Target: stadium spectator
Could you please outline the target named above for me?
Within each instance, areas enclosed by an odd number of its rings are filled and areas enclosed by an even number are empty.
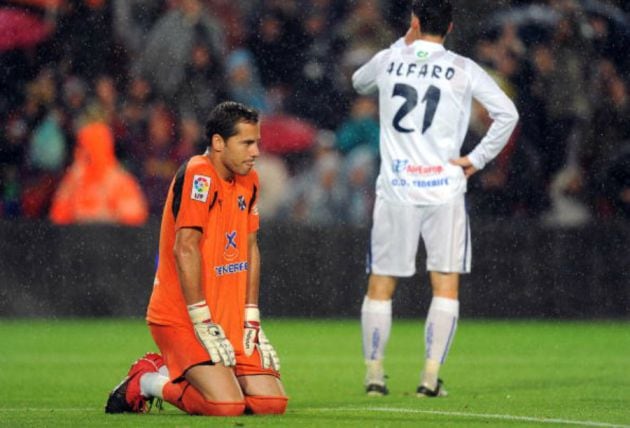
[[[157,21],[148,34],[147,41],[142,54],[139,59],[139,69],[143,76],[150,80],[158,95],[172,102],[180,100],[177,91],[185,81],[186,75],[186,69],[193,57],[193,49],[203,43],[209,50],[211,58],[221,57],[225,52],[225,47],[222,28],[221,24],[215,20],[206,8],[201,0],[180,0],[172,9],[168,11]]]
[[[219,55],[207,46],[207,42],[198,37],[194,40],[190,59],[185,69],[185,74],[180,87],[177,91],[178,111],[179,115],[193,115],[200,121],[204,119],[211,106],[216,105],[218,101],[225,98],[224,92],[225,78],[222,62]]]
[[[239,416],[246,410],[255,414],[280,414],[285,412],[288,399],[280,380],[278,356],[261,329],[258,305],[260,278],[260,254],[257,242],[259,220],[257,207],[258,179],[253,167],[259,154],[260,132],[257,112],[237,103],[227,102],[218,105],[210,114],[206,127],[208,150],[202,155],[192,157],[180,168],[168,191],[162,223],[158,266],[147,315],[150,331],[162,355],[149,353],[132,365],[126,378],[110,394],[105,409],[107,413],[146,412],[148,400],[163,399],[189,414],[213,416]]]
[[[256,163],[256,170],[258,174],[261,186],[260,189],[260,197],[257,205],[261,221],[275,219],[281,215],[281,211],[286,204],[289,196],[289,192],[290,178],[288,169],[283,159],[278,156],[262,152]]]
[[[38,75],[35,80],[28,85],[26,99],[22,108],[17,113],[17,118],[28,126],[26,138],[25,156],[21,171],[24,180],[21,187],[21,210],[23,215],[28,218],[40,218],[45,216],[48,211],[51,199],[67,161],[68,145],[62,129],[62,116],[60,111],[56,106],[57,88],[54,73],[48,69],[43,69]]]
[[[377,157],[369,147],[365,146],[359,146],[348,153],[343,160],[342,173],[340,184],[342,188],[343,208],[343,213],[342,217],[344,222],[349,225],[366,226],[370,224],[374,201],[374,183],[377,173]]]
[[[164,202],[164,194],[168,189],[170,181],[177,170],[176,145],[175,131],[176,127],[175,117],[164,102],[159,102],[154,105],[149,117],[147,135],[142,147],[143,155],[140,182],[148,198],[149,212],[153,215],[161,215]]]
[[[135,226],[141,225],[146,221],[148,212],[145,198],[135,178],[121,167],[114,154],[114,142],[112,133],[109,127],[102,123],[91,123],[78,130],[74,159],[55,193],[50,211],[50,220],[57,224],[92,223],[108,223]]]
[[[627,143],[630,139],[630,95],[628,83],[620,75],[613,63],[609,61],[599,61],[597,68],[597,73],[592,86],[594,90],[593,95],[594,112],[589,133],[583,138],[578,157],[579,175],[575,178],[584,186],[579,188],[580,192],[586,197],[588,204],[595,213],[606,217],[612,214],[611,209],[613,205],[619,207],[619,193],[613,189],[617,186],[619,174],[611,172],[622,165],[624,157],[620,154],[627,150]],[[614,168],[613,164],[619,165]]]
[[[287,110],[296,115],[306,118],[320,128],[335,129],[339,124],[345,114],[347,99],[347,83],[343,81],[338,59],[341,48],[341,44],[338,39],[330,36],[333,29],[326,19],[326,10],[314,8],[304,19],[304,45],[302,49],[302,55],[305,59],[301,68],[298,72],[298,78],[287,101]]]
[[[26,145],[27,127],[26,123],[22,120],[17,118],[12,118],[7,122],[5,131],[0,136],[0,217],[16,218],[22,215],[21,204],[21,190],[22,182],[20,177],[24,154],[24,149]]]
[[[108,2],[101,0],[78,0],[76,1],[68,1],[63,13],[59,15],[59,27],[56,34],[57,42],[64,41],[60,46],[56,45],[50,46],[49,55],[59,55],[71,71],[91,81],[102,74],[118,75],[122,68],[118,68],[121,64],[118,53],[111,35],[111,13]]]
[[[253,23],[255,30],[251,32],[247,42],[248,49],[252,52],[259,70],[262,84],[268,90],[274,87],[285,90],[296,82],[305,57],[300,53],[304,43],[304,36],[300,24],[287,5],[295,2],[291,0],[283,7],[278,4],[276,9],[271,6],[265,6]]]
[[[201,126],[195,117],[189,116],[184,116],[179,119],[178,127],[179,131],[179,140],[178,140],[174,150],[174,158],[179,165],[187,159],[199,153],[203,152],[202,137],[202,131]]]
[[[376,117],[378,112],[376,100],[371,97],[359,96],[352,103],[350,114],[341,124],[337,132],[337,147],[342,154],[347,154],[356,148],[364,146],[368,147],[376,157],[379,152],[379,124]]]
[[[81,78],[77,76],[67,76],[62,87],[62,96],[61,105],[65,119],[65,124],[64,129],[66,133],[70,135],[74,132],[75,128],[78,124],[81,117],[84,113],[88,101],[87,94],[87,86],[85,81]]]
[[[245,24],[245,17],[248,12],[248,8],[256,4],[256,2],[227,0],[205,0],[208,9],[222,24],[225,34],[225,43],[228,52],[236,50],[245,46],[247,35],[247,28]]]
[[[147,42],[148,36],[153,26],[160,17],[164,11],[166,0],[114,0],[112,3],[112,27],[116,38],[125,50],[128,58],[136,58],[140,56],[144,49]]]
[[[229,99],[249,105],[256,109],[262,113],[268,113],[267,98],[267,94],[260,81],[258,70],[251,54],[247,49],[238,49],[229,54],[226,60],[227,90],[227,95]]]
[[[353,71],[360,65],[364,63],[377,52],[387,46],[393,38],[393,34],[384,17],[378,0],[359,0],[353,4],[339,28],[339,34],[346,46],[341,57],[341,62],[344,68],[343,74],[348,80]]]
[[[148,81],[140,76],[133,76],[127,86],[125,94],[125,99],[121,107],[121,112],[120,116],[122,125],[121,133],[117,142],[117,152],[121,161],[136,177],[140,177],[142,173],[142,165],[147,149],[147,137],[149,119],[154,104],[152,88]]]
[[[630,219],[630,141],[626,141],[620,148],[619,152],[608,164],[603,184],[605,194],[609,199],[615,211],[623,218]]]
[[[289,205],[286,209],[288,218],[295,222],[302,224],[321,226],[330,226],[342,220],[346,201],[343,196],[343,190],[340,173],[342,162],[340,155],[335,147],[335,134],[329,130],[319,130],[312,151],[312,159],[308,167],[301,173],[291,179],[289,187],[290,191],[287,201]]]

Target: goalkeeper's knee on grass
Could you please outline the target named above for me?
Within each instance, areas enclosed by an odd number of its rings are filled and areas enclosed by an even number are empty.
[[[185,385],[169,383],[165,387],[163,391],[164,399],[186,413],[193,415],[216,416],[240,416],[245,412],[246,404],[244,401],[225,402],[211,401],[206,399],[202,394],[189,384]]]
[[[200,408],[196,414],[208,416],[239,416],[243,414],[246,407],[244,402],[215,402],[206,400]]]
[[[245,399],[247,411],[248,413],[257,414],[284,414],[286,410],[288,399],[288,397],[280,396],[246,396]]]

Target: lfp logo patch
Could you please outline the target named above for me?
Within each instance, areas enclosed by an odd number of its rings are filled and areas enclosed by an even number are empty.
[[[191,199],[203,202],[206,202],[208,197],[211,181],[210,177],[202,175],[194,175],[191,195]]]

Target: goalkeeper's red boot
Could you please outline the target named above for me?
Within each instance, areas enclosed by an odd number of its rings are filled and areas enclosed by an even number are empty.
[[[109,396],[105,409],[105,413],[121,413],[125,412],[140,413],[146,413],[148,408],[147,402],[151,402],[152,398],[145,397],[141,394],[140,379],[143,374],[153,372],[157,372],[164,364],[162,357],[158,354],[154,353],[148,353],[133,363],[127,375],[123,381],[113,389]]]

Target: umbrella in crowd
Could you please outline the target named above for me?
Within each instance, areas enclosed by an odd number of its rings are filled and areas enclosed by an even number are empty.
[[[272,115],[264,118],[261,123],[261,136],[264,143],[263,150],[269,153],[281,154],[301,152],[309,149],[313,144],[317,130],[314,126],[305,121],[295,117],[284,115]]]
[[[26,10],[5,7],[0,9],[0,52],[9,51],[15,49],[23,49],[35,46],[50,37],[55,27],[35,14]]]

